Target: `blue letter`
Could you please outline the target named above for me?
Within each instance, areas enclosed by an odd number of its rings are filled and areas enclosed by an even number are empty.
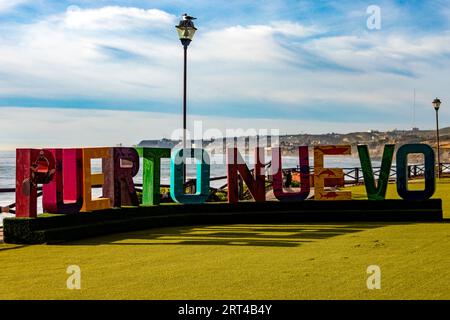
[[[397,191],[400,197],[406,200],[425,200],[430,198],[434,194],[435,188],[435,155],[433,149],[429,146],[425,144],[407,144],[402,146],[398,149],[396,157],[397,169]],[[412,153],[420,153],[424,155],[425,165],[424,173],[425,185],[425,189],[420,191],[412,191],[407,189],[408,179],[408,173],[407,156]]]
[[[209,195],[210,169],[208,153],[203,149],[195,149],[187,148],[185,149],[179,149],[174,151],[171,160],[171,180],[170,193],[173,200],[179,203],[191,204],[198,203],[204,203],[207,199]],[[195,194],[184,194],[184,181],[185,160],[190,157],[196,159],[197,165],[196,192]]]

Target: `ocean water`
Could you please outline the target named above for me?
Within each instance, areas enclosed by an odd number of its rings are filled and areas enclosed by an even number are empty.
[[[15,188],[15,151],[0,151],[0,188]],[[347,168],[360,167],[360,163],[358,158],[347,156],[327,156],[325,159],[325,167],[336,167]],[[211,155],[211,177],[226,176],[225,158],[222,154]],[[170,168],[169,159],[162,159],[161,166],[161,184],[169,184],[170,180]],[[15,202],[15,193],[0,193],[0,206],[6,206]],[[299,158],[291,156],[282,157],[283,168],[293,168],[297,166]],[[187,164],[187,177],[195,177],[196,171],[196,166],[193,162]],[[101,172],[101,160],[95,159],[92,162],[92,172]],[[220,187],[226,183],[226,179],[211,182],[211,187]],[[135,183],[142,183],[142,169],[134,179]],[[250,168],[253,168],[253,157],[244,157]],[[98,197],[101,193],[101,189],[93,189],[93,196]],[[38,200],[38,212],[42,212],[41,196]],[[373,166],[380,166],[380,161],[373,161]],[[8,214],[4,214],[0,216],[0,226],[4,216],[11,216]],[[270,155],[265,156],[266,161],[270,161]],[[310,157],[310,166],[313,166],[313,159]],[[142,167],[142,158],[141,160],[141,169]]]

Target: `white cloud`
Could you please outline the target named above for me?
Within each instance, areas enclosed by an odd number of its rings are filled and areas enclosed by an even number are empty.
[[[66,19],[70,14],[69,12],[11,30],[15,35],[9,39],[0,39],[2,72],[9,76],[0,77],[0,85],[3,89],[0,95],[31,97],[63,98],[72,97],[93,99],[110,98],[125,98],[131,96],[141,99],[158,98],[166,95],[164,87],[173,83],[175,75],[172,62],[175,58],[170,59],[171,52],[174,57],[178,45],[175,33],[172,42],[139,34],[120,34],[110,30],[77,30],[66,27]],[[119,58],[114,55],[122,51],[126,54],[142,57],[145,62]],[[126,23],[124,19],[117,19],[123,28],[136,28],[142,24],[134,22]],[[124,7],[123,10],[113,10],[114,14],[108,16],[111,23],[118,12],[128,13],[136,11]],[[106,15],[101,14],[102,18],[90,24],[91,28]],[[106,26],[111,27],[109,23],[104,22]],[[162,88],[158,91],[151,88]],[[142,12],[152,12],[150,9]],[[102,12],[101,8],[95,12]]]
[[[140,27],[157,28],[162,27],[166,27],[175,23],[176,17],[164,11],[156,9],[143,9],[132,7],[108,6],[96,9],[82,9],[77,6],[69,6],[64,17],[64,23],[67,28],[71,29],[106,30],[129,29]]]
[[[219,60],[228,62],[236,62],[274,64],[295,60],[296,56],[288,49],[284,47],[277,39],[278,35],[293,37],[297,40],[303,38],[318,34],[322,31],[316,26],[304,26],[296,22],[284,21],[276,21],[265,25],[250,25],[246,26],[238,25],[229,27],[224,29],[207,32],[199,35],[200,39],[199,44],[195,44],[199,49],[193,59],[205,61]]]
[[[350,68],[354,68],[370,66],[377,67],[394,64],[395,62],[399,66],[404,66],[410,63],[414,63],[418,61],[429,60],[431,67],[436,61],[431,60],[450,54],[450,48],[441,45],[450,41],[450,32],[445,32],[437,35],[410,35],[391,33],[393,34],[375,34],[347,35],[324,37],[314,39],[309,42],[312,51],[318,56],[324,56],[338,63],[340,63]]]
[[[412,89],[417,88],[417,118],[425,119],[431,126],[433,118],[427,114],[430,97],[438,96],[448,102],[446,83],[450,67],[450,59],[443,57],[450,50],[441,44],[450,41],[448,33],[429,35],[407,35],[393,32],[352,34],[336,36],[324,34],[321,26],[307,26],[294,21],[269,21],[264,25],[237,25],[219,30],[200,27],[189,49],[189,105],[200,103],[214,106],[216,102],[230,106],[239,101],[250,101],[254,108],[260,102],[273,105],[273,111],[284,109],[286,115],[299,108],[321,106],[321,112],[331,117],[338,112],[335,105],[357,106],[362,115],[366,111],[391,114],[392,110],[403,109],[396,114],[408,113],[412,104]],[[161,10],[126,7],[106,7],[95,9],[72,9],[36,22],[9,29],[8,37],[0,37],[0,96],[54,99],[76,99],[136,101],[158,101],[177,106],[181,96],[182,50],[173,27],[175,16]],[[250,108],[242,111],[243,117],[247,117],[257,110]],[[154,31],[153,27],[164,26],[156,32],[135,32],[147,29]],[[398,128],[410,121],[398,118]],[[417,77],[405,76],[409,72]]]
[[[262,63],[266,64],[271,63],[277,63],[292,56],[290,52],[281,48],[274,37],[274,29],[266,25],[261,25],[241,26],[239,25],[226,28],[219,31],[207,32],[199,36],[199,42],[195,44],[198,48],[192,58],[198,61],[208,62],[217,61],[229,63]]]
[[[1,94],[51,98],[80,97],[92,99],[110,97],[125,99],[131,96],[142,100],[173,99],[179,94],[179,75],[181,68],[181,56],[182,52],[172,25],[173,16],[163,11],[152,9],[147,10],[125,7],[105,7],[97,9],[78,9],[72,7],[62,14],[28,25],[22,26],[10,42],[0,42],[2,53],[0,60],[5,67],[2,71],[10,75]],[[295,60],[295,56],[288,50],[283,48],[275,39],[276,34],[287,34],[298,37],[310,34],[313,28],[303,28],[297,23],[275,22],[271,25],[235,26],[219,31],[200,32],[194,41],[189,59],[192,64],[192,74],[197,71],[205,78],[214,73],[219,60],[230,66],[222,76],[230,75],[234,78],[234,73],[250,66],[251,72],[259,65],[274,66]],[[146,34],[137,33],[133,31],[148,22],[162,23],[170,34],[167,39],[159,34]],[[123,59],[115,57],[115,53],[134,56],[130,59]],[[199,99],[211,96],[208,94],[195,96],[195,86],[191,97]],[[227,86],[221,88],[224,93],[235,90]],[[241,88],[249,89],[249,82]],[[128,30],[126,34],[117,31]],[[220,37],[215,33],[220,31]],[[220,80],[217,85],[222,85]]]
[[[305,26],[296,22],[286,21],[274,21],[270,25],[275,33],[279,33],[287,36],[300,37],[308,37],[319,34],[324,31],[316,26]]]

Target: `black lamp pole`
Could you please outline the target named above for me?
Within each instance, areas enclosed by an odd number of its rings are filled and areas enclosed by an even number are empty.
[[[435,99],[434,99],[432,103],[436,113],[436,131],[437,149],[437,153],[438,173],[438,177],[440,180],[441,176],[441,172],[440,155],[440,148],[439,129],[439,120],[438,113],[441,103],[441,101],[437,98]]]
[[[180,40],[183,46],[184,54],[184,60],[183,83],[183,149],[187,148],[186,143],[187,119],[187,49],[193,38],[196,29],[193,22],[196,18],[190,16],[185,13],[179,23],[176,27]],[[184,163],[184,181],[186,181],[186,167]]]
[[[183,46],[184,54],[184,63],[183,86],[183,148],[186,148],[186,142],[187,120],[187,49],[189,45],[193,38],[196,29],[193,22],[196,18],[190,16],[186,14],[183,14],[182,19],[176,27],[181,42]]]
[[[187,51],[188,45],[183,45],[184,49],[184,66],[183,87],[183,148],[186,148],[186,140],[187,120]]]
[[[436,109],[436,124],[437,142],[437,151],[438,169],[438,177],[439,179],[441,175],[440,158],[440,148],[439,131],[439,124],[438,109]]]

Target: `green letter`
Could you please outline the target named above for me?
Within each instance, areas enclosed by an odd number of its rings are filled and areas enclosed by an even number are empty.
[[[384,200],[385,198],[388,183],[395,145],[392,144],[385,145],[382,159],[381,168],[379,174],[378,185],[376,185],[373,172],[367,145],[357,145],[361,165],[363,173],[364,181],[367,194],[369,200]]]
[[[140,157],[143,157],[143,188],[142,205],[158,205],[160,202],[160,184],[161,158],[169,158],[171,149],[165,148],[152,148],[138,147],[137,150]]]

